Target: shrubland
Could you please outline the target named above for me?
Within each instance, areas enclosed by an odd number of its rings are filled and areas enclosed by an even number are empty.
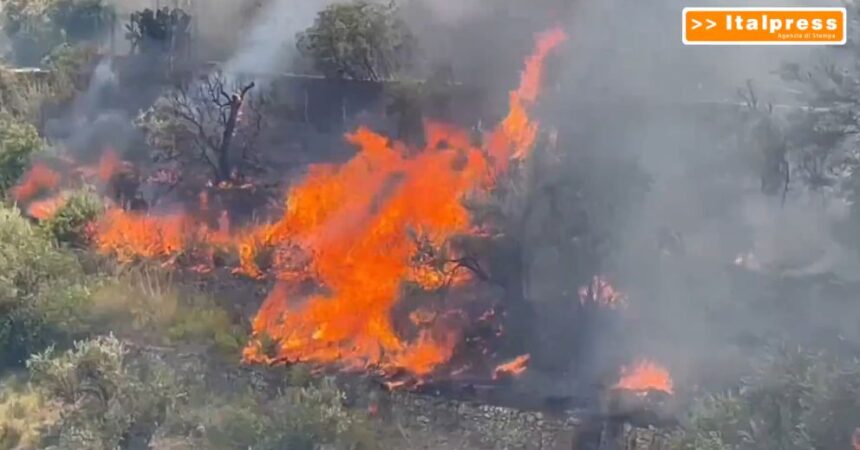
[[[284,384],[268,391],[240,375],[219,386],[217,377],[236,371],[248,334],[248,320],[222,299],[167,268],[141,263],[122,264],[87,250],[90,226],[105,211],[102,199],[88,187],[73,192],[52,218],[37,223],[23,216],[7,194],[35,158],[53,145],[38,134],[42,106],[71,98],[83,88],[95,55],[90,44],[113,12],[99,0],[11,0],[3,5],[1,28],[13,39],[11,62],[48,67],[52,73],[40,82],[0,68],[0,247],[0,449],[71,448],[259,449],[380,448],[380,428],[363,413],[345,406],[344,392],[329,378],[312,376],[298,367]],[[725,392],[708,392],[692,401],[672,442],[673,450],[786,450],[846,448],[860,422],[860,365],[852,356],[780,342],[758,353],[746,375]],[[562,249],[564,266],[582,268],[613,253],[616,234],[609,224],[620,224],[649,183],[632,163],[605,158],[564,155],[545,141],[545,150],[522,177],[502,183],[485,203],[470,205],[474,221],[503,229],[509,241],[467,242],[500,255],[512,252],[526,266],[533,251],[540,246]],[[785,69],[784,77],[809,89],[809,107],[836,102],[837,108],[807,111],[781,124],[756,103],[744,118],[751,135],[742,143],[760,154],[762,195],[784,195],[790,185],[814,189],[835,188],[852,201],[858,196],[858,158],[848,139],[856,133],[857,80],[853,72],[825,67],[810,71]],[[390,82],[412,68],[416,54],[412,35],[396,15],[396,7],[357,1],[328,6],[298,38],[298,50],[322,76]],[[214,98],[195,99],[171,89],[139,121],[153,153],[210,170],[225,181],[233,176],[231,167],[217,167],[217,153],[229,154],[229,145],[211,146],[212,136],[225,136],[221,113],[232,106],[234,127],[243,102],[221,103],[223,79]],[[422,105],[436,98],[445,87],[400,79],[388,87],[389,111],[401,117],[397,127],[403,140],[421,140]],[[166,46],[149,20],[188,25],[180,11],[172,10],[157,20],[153,11],[136,14],[129,32],[137,41],[135,52],[160,54]],[[244,141],[253,142],[260,124],[253,121],[255,109],[246,108],[247,137],[234,144],[245,160]],[[526,234],[525,218],[541,214],[551,216],[546,229],[534,236]],[[500,268],[500,279],[524,284],[527,267]],[[567,281],[566,296],[575,297],[577,287],[590,280],[583,270]],[[555,210],[559,198],[577,206],[565,216]],[[196,117],[182,119],[182,113],[195,110],[215,121],[211,124]],[[857,223],[846,223],[846,238],[854,239]],[[187,353],[204,356],[204,361],[185,362]],[[538,329],[532,339],[553,340]],[[852,202],[853,220],[860,213]]]

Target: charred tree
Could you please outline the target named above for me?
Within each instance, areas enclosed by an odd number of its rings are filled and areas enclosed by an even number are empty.
[[[264,99],[259,95],[250,95],[256,83],[230,83],[230,87],[222,74],[216,73],[200,80],[189,87],[181,86],[157,102],[155,107],[143,116],[142,125],[147,133],[151,145],[158,152],[157,159],[164,160],[186,159],[200,161],[210,168],[213,179],[216,184],[233,181],[242,171],[237,161],[249,167],[254,165],[253,150],[264,123],[263,111]]]

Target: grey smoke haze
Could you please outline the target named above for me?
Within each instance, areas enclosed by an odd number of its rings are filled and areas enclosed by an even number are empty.
[[[738,99],[736,91],[752,78],[762,101],[791,101],[792,97],[771,72],[784,60],[809,64],[817,61],[823,49],[803,47],[685,47],[680,42],[681,9],[685,6],[737,6],[730,2],[633,1],[612,0],[577,3],[566,22],[571,38],[564,57],[565,92],[561,101],[589,114],[566,116],[560,123],[586,122],[583,145],[634,156],[652,179],[652,185],[634,218],[625,226],[624,239],[614,265],[638,315],[628,331],[635,336],[637,351],[668,363],[678,377],[705,380],[708,375],[730,377],[741,357],[757,351],[752,346],[737,343],[741,337],[768,330],[807,342],[830,330],[857,345],[858,326],[843,317],[859,313],[855,303],[845,303],[841,309],[828,306],[841,300],[838,294],[810,290],[811,283],[785,281],[833,274],[846,283],[860,280],[860,264],[854,251],[844,248],[834,236],[833,226],[844,218],[846,205],[838,198],[806,194],[796,183],[785,204],[761,194],[754,162],[756,149],[739,148],[724,130],[731,130],[724,121],[731,111],[709,115],[693,114],[687,104]],[[666,255],[657,250],[657,232],[667,226],[682,236],[685,252],[680,255]],[[742,265],[773,281],[755,283],[739,274],[734,262],[740,256]],[[776,317],[757,312],[757,304],[781,303],[783,313]],[[712,309],[743,310],[741,303],[750,309],[743,315],[714,315]],[[595,352],[610,351],[616,343],[597,340]],[[756,2],[763,6],[792,6],[791,2]],[[842,6],[837,2],[816,2],[816,6]],[[575,141],[568,151],[577,152]]]
[[[664,0],[649,2],[629,0],[577,1],[409,1],[406,12],[431,63],[450,63],[457,79],[485,87],[498,98],[515,83],[522,55],[529,51],[532,33],[560,23],[571,36],[561,55],[561,87],[541,103],[550,104],[547,120],[568,134],[565,151],[573,154],[595,152],[633,157],[652,180],[651,187],[623,229],[620,248],[608,268],[618,275],[618,283],[629,293],[635,317],[628,325],[635,352],[668,364],[679,380],[733,380],[745,358],[761,348],[744,342],[747,336],[767,332],[809,342],[829,333],[860,344],[857,324],[844,318],[860,313],[855,303],[840,303],[842,293],[816,289],[808,280],[831,273],[846,283],[860,280],[860,263],[855,252],[841,246],[832,228],[844,218],[846,205],[841,199],[806,194],[796,182],[785,203],[760,193],[756,149],[739,147],[732,137],[731,110],[724,106],[720,113],[702,114],[707,103],[739,101],[738,92],[751,78],[762,102],[791,103],[795,95],[772,73],[782,62],[817,63],[824,49],[807,47],[688,47],[681,44],[681,11],[684,6],[737,6],[737,2]],[[530,301],[541,302],[554,291],[551,283],[570,269],[553,267],[564,259],[549,249],[537,249]],[[666,255],[657,248],[658,231],[668,227],[683,239],[684,254]],[[594,338],[594,354],[612,354],[620,344],[607,338]],[[809,2],[759,1],[760,6],[809,6]],[[779,302],[781,315],[767,315],[765,306]],[[755,282],[743,274],[742,267],[762,277]],[[814,6],[842,6],[836,1],[821,1]]]
[[[240,43],[235,54],[225,65],[224,70],[228,73],[259,73],[266,74],[287,68],[295,54],[295,35],[312,24],[317,13],[334,1],[330,0],[273,0],[262,7],[252,19],[250,28],[240,38]]]

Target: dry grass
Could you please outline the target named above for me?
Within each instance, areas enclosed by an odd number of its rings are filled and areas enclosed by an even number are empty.
[[[158,330],[166,327],[175,321],[180,309],[181,294],[169,274],[161,273],[149,268],[133,270],[106,284],[93,293],[93,314],[104,321],[117,323],[124,321],[131,324],[133,330],[138,332]]]
[[[244,345],[246,333],[239,324],[235,323],[228,313],[209,298],[193,289],[183,289],[170,272],[146,266],[142,266],[126,270],[93,292],[92,314],[101,327],[121,335],[132,333],[138,338],[160,345],[187,344],[208,346],[231,355],[238,353]]]

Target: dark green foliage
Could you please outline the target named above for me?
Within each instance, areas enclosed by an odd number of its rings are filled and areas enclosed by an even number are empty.
[[[113,10],[101,0],[11,0],[4,3],[2,14],[2,29],[12,41],[13,60],[20,65],[36,66],[56,47],[64,42],[75,43],[90,41],[97,38],[108,29],[112,21]]]
[[[393,2],[387,5],[361,0],[354,0],[347,3],[335,3],[319,13],[313,26],[297,35],[297,47],[301,54],[310,59],[318,71],[328,77],[378,81],[393,79],[411,66],[415,52],[415,39],[403,20],[399,17],[397,7]]]
[[[852,434],[860,422],[860,366],[858,362],[792,348],[779,347],[763,360],[752,375],[745,379],[736,393],[705,397],[693,408],[686,431],[678,436],[674,448],[689,450],[793,450],[850,448]]]
[[[846,229],[845,240],[857,242],[856,228],[860,221],[860,157],[856,150],[856,136],[860,128],[860,82],[857,72],[858,59],[856,31],[849,30],[852,45],[844,48],[822,49],[817,56],[820,63],[804,66],[795,62],[784,63],[777,72],[791,89],[797,91],[803,107],[793,111],[786,116],[782,125],[785,144],[786,162],[794,188],[816,191],[829,191],[841,196],[852,205],[852,221],[844,225]],[[848,4],[848,16],[855,24],[858,12],[856,6]]]
[[[179,398],[179,387],[172,372],[165,366],[155,361],[148,361],[143,366],[130,359],[128,349],[116,338],[110,336],[76,343],[73,350],[58,355],[51,350],[32,356],[27,363],[33,381],[46,396],[62,406],[63,412],[60,420],[46,433],[45,440],[62,448],[126,448],[148,442],[158,425]]]
[[[55,2],[49,13],[52,22],[62,29],[67,41],[72,43],[96,39],[111,26],[113,17],[113,9],[102,0],[60,0]]]
[[[31,125],[17,121],[7,114],[0,114],[0,195],[4,195],[20,178],[24,173],[33,155],[43,148],[43,142],[39,136],[37,130]]]
[[[86,306],[89,300],[85,276],[80,265],[73,255],[57,248],[52,237],[41,229],[31,224],[15,210],[2,208],[0,212],[0,367],[19,364],[30,354],[39,350],[54,339],[62,341],[83,331],[83,317],[87,310]]]
[[[183,48],[190,42],[190,34],[191,16],[181,9],[165,7],[157,10],[146,9],[132,13],[129,22],[126,26],[126,38],[131,43],[132,53],[152,54],[167,54]]]
[[[362,414],[348,410],[344,405],[345,396],[330,379],[324,379],[316,383],[303,387],[288,388],[280,395],[270,400],[253,393],[234,397],[230,402],[210,408],[202,422],[206,431],[204,438],[206,448],[229,450],[251,448],[265,450],[289,449],[300,450],[311,450],[323,445],[336,449],[350,448],[365,449],[379,448]]]
[[[247,381],[236,379],[232,391],[214,390],[206,383],[206,368],[190,361],[175,360],[168,364],[165,356],[140,350],[112,336],[106,336],[76,343],[73,349],[61,353],[51,350],[32,356],[27,363],[33,385],[42,398],[62,411],[56,420],[42,430],[41,446],[54,445],[60,448],[135,448],[280,449],[313,449],[323,445],[335,449],[377,449],[364,414],[348,410],[344,405],[344,393],[328,378],[299,387],[287,387],[275,394],[255,391]],[[173,368],[175,364],[183,365],[181,371]]]
[[[51,73],[50,79],[51,95],[54,100],[70,100],[76,93],[86,89],[90,75],[97,61],[97,53],[93,47],[85,46],[76,46],[68,44],[61,44],[53,49],[43,60],[43,64]]]

